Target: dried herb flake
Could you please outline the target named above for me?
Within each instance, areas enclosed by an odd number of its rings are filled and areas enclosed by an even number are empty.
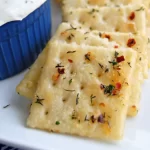
[[[10,104],[7,105],[3,107],[4,109],[10,106]]]
[[[78,105],[79,101],[79,94],[78,92],[76,99],[76,105]]]
[[[92,104],[93,103],[93,99],[95,99],[97,97],[92,94],[90,97],[91,103]]]
[[[69,80],[69,86],[72,82],[72,79]]]
[[[115,58],[117,58],[119,54],[119,53],[115,51],[115,55],[114,53]]]
[[[140,8],[135,11],[142,11],[146,10],[142,7],[140,7]]]
[[[67,54],[71,53],[75,53],[77,51],[68,51]]]
[[[114,59],[113,61],[110,61],[108,62],[114,66],[118,64],[118,61],[117,63]]]
[[[112,95],[115,88],[115,86],[114,86],[110,84],[111,85],[106,86],[104,90],[104,94]]]
[[[105,67],[103,65],[99,63],[99,65],[101,68],[102,69]]]
[[[133,68],[131,66],[131,64],[132,63],[128,62],[129,67]]]
[[[74,110],[72,114],[72,120],[76,120],[77,118],[77,114],[75,110]]]
[[[40,99],[38,95],[35,103],[39,104],[43,106],[42,101],[45,99]]]
[[[70,90],[64,89],[65,91],[70,92],[75,92],[75,90]]]
[[[55,124],[57,125],[60,125],[60,122],[58,121],[57,120]]]
[[[60,63],[56,65],[55,68],[63,68],[65,66],[60,65],[62,64]]]

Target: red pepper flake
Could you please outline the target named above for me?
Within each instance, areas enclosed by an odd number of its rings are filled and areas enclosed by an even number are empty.
[[[121,57],[117,57],[116,59],[118,63],[123,62],[121,61],[125,61],[125,60],[124,56],[119,56]]]
[[[118,48],[118,45],[115,45],[114,48]]]
[[[134,20],[135,16],[135,13],[133,12],[129,15],[128,19],[130,20]]]
[[[131,107],[134,109],[136,109],[136,106],[134,105]]]
[[[137,112],[138,110],[136,106],[134,104],[131,108],[133,112]]]
[[[61,65],[61,63],[58,64],[54,67],[57,68],[63,68],[65,66]]]
[[[104,33],[100,36],[103,38],[107,38],[109,41],[111,39],[110,35]]]
[[[105,107],[105,104],[103,103],[98,104],[101,106],[99,107]]]
[[[73,60],[69,59],[67,60],[71,63],[73,63]]]
[[[60,75],[61,74],[57,73],[53,75],[52,78],[53,81],[57,81],[59,79]]]
[[[110,35],[105,35],[105,39],[106,38],[110,40]]]
[[[119,82],[117,83],[116,84],[116,89],[119,90],[123,87],[122,86],[120,82]]]
[[[117,90],[115,88],[112,92],[112,95],[117,95]]]
[[[58,73],[60,74],[64,74],[65,73],[65,69],[63,67],[62,69],[58,68]]]
[[[117,67],[116,70],[121,70],[121,68]]]
[[[127,43],[127,46],[130,47],[134,46],[136,43],[135,39],[131,38],[133,39],[129,39]]]
[[[61,33],[62,37],[65,33],[66,35],[66,31],[62,32]]]

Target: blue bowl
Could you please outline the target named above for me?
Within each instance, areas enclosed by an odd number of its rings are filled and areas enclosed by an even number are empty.
[[[24,19],[21,21],[16,21],[10,22],[0,27],[0,80],[5,79],[18,73],[27,68],[34,62],[38,55],[43,49],[48,41],[49,41],[51,33],[51,15],[50,4],[50,0],[47,0],[44,4],[29,15]]]

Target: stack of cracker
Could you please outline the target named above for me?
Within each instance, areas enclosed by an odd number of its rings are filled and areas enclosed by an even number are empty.
[[[148,78],[148,39],[146,34],[147,27],[148,5],[147,1],[137,0],[64,0],[62,1],[63,18],[64,22],[61,24],[53,37],[31,68],[17,87],[17,92],[21,95],[26,97],[32,100],[30,114],[27,121],[27,125],[32,128],[36,128],[48,131],[82,136],[87,137],[109,140],[118,140],[123,137],[126,118],[126,116],[136,116],[139,110],[139,106],[141,91],[141,86],[145,78]]]

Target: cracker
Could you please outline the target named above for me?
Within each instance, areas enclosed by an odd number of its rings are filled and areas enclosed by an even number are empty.
[[[136,52],[131,49],[118,49],[117,54],[115,49],[100,48],[87,46],[78,46],[74,44],[63,44],[56,42],[51,44],[51,49],[55,49],[48,52],[47,60],[39,82],[35,97],[32,103],[30,114],[27,123],[29,127],[56,132],[76,135],[88,137],[92,138],[109,139],[117,140],[122,138],[124,130],[130,90],[130,79],[135,68],[136,56]],[[117,65],[113,66],[111,61],[116,60],[116,56],[124,58],[125,60],[120,62],[119,65],[121,69],[119,71]],[[132,68],[128,66],[127,62],[131,62]]]
[[[110,48],[116,48],[116,49],[121,47],[132,48],[136,51],[138,52],[138,59],[137,63],[141,64],[140,65],[140,68],[142,67],[142,72],[141,69],[140,70],[141,75],[142,73],[143,72],[144,77],[147,78],[148,76],[148,70],[147,63],[148,65],[147,50],[147,46],[146,48],[147,40],[146,42],[147,38],[146,37],[139,34],[123,33],[108,32],[100,31],[95,31],[85,32],[87,31],[83,28],[76,28],[76,26],[73,26],[67,23],[62,23],[58,29],[53,39],[58,40],[61,42],[74,43],[74,42],[78,44],[79,45],[84,44],[92,46],[100,46]],[[142,75],[141,76],[142,79]]]
[[[66,7],[71,8],[69,7],[76,8],[80,8],[78,7],[83,8],[87,8],[95,6],[99,7],[106,6],[112,6],[117,7],[121,5],[137,4],[138,3],[140,4],[144,1],[142,0],[112,0],[114,1],[110,0],[63,0],[63,5]]]
[[[129,110],[128,115],[133,116],[135,115],[135,109],[132,109],[134,105],[134,108],[135,106],[137,111],[139,108],[140,94],[141,88],[140,84],[143,79],[142,70],[143,68],[146,72],[147,68],[147,58],[145,45],[143,41],[144,37],[138,35],[119,33],[99,32],[98,31],[88,32],[84,31],[84,29],[74,29],[76,28],[69,25],[71,24],[63,23],[62,23],[58,29],[54,37],[53,36],[53,40],[57,40],[58,42],[62,43],[66,42],[71,44],[75,42],[75,43],[83,45],[97,46],[101,46],[107,48],[125,48],[123,47],[129,48],[128,44],[127,44],[129,39],[135,39],[136,43],[132,47],[134,50],[138,52],[137,63],[138,64],[136,68],[137,72],[135,73],[134,78],[133,84],[132,86],[133,88],[131,89],[133,94],[131,96],[129,106]],[[36,89],[37,83],[38,79],[39,81],[40,74],[36,73],[36,69],[32,70],[32,67],[28,74],[30,74],[31,75],[26,75],[25,78],[20,84],[17,88],[17,92],[19,92],[21,96],[22,95],[31,99],[32,99]],[[40,60],[39,58],[33,66],[37,66],[33,68],[39,69],[38,72],[41,72],[41,67],[39,67],[44,65],[42,61],[42,65],[40,64]],[[34,86],[29,88],[27,87],[28,83],[32,83]],[[45,51],[45,57],[46,57],[47,53]],[[47,60],[45,59],[47,58],[41,59],[43,60]],[[30,97],[28,96],[29,94],[27,93],[30,93]],[[72,37],[70,38],[68,40],[68,37]],[[33,80],[37,79],[37,81]],[[110,40],[108,38],[109,36]],[[32,74],[32,79],[31,77]]]
[[[136,70],[134,73],[134,78],[132,82],[132,90],[131,88],[132,93],[130,99],[128,113],[129,116],[133,116],[137,115],[139,108],[139,104],[141,96],[141,81],[143,81],[143,72],[146,79],[148,76],[148,65],[147,50],[146,43],[147,43],[145,35],[144,37],[140,35],[134,35],[130,33],[120,33],[104,32],[100,32],[96,31],[88,32],[84,31],[84,29],[75,29],[77,28],[65,23],[61,25],[56,34],[57,40],[61,40],[59,41],[62,42],[62,40],[66,39],[65,41],[69,43],[75,42],[80,45],[81,44],[86,44],[92,46],[101,46],[109,48],[115,47],[113,48],[130,47],[131,47],[136,51],[138,52],[137,63]],[[129,44],[130,39],[135,40],[135,43],[132,45]],[[71,38],[68,40],[68,36],[69,37],[73,37]]]
[[[129,33],[127,32],[136,33],[140,32],[138,33],[145,35],[146,31],[146,16],[145,12],[144,5],[128,5],[130,6],[112,7],[105,7],[97,8],[99,7],[91,8],[79,8],[75,9],[71,8],[67,8],[63,9],[64,13],[63,14],[64,21],[71,23],[73,25],[79,26],[80,27],[84,27],[87,31],[94,30],[112,32],[118,32]]]

